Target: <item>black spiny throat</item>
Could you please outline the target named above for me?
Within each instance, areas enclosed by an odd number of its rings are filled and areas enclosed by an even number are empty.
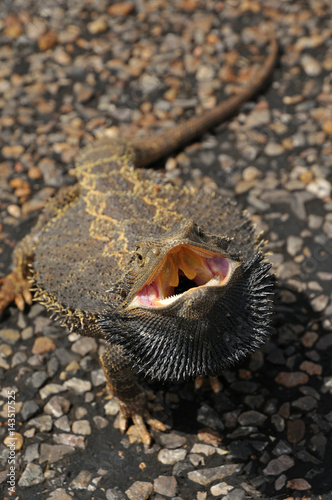
[[[252,227],[244,215],[238,213],[238,240],[243,239],[241,247],[232,240],[219,238],[202,232],[195,223],[183,221],[177,228],[155,240],[150,240],[147,253],[142,257],[147,264],[148,275],[143,284],[132,282],[132,289],[125,303],[103,315],[101,326],[111,339],[121,345],[132,359],[135,367],[149,377],[164,380],[176,380],[204,375],[218,375],[227,367],[263,343],[270,332],[271,298],[273,286],[273,278],[269,272],[270,267],[252,236]],[[158,258],[152,258],[157,253]]]

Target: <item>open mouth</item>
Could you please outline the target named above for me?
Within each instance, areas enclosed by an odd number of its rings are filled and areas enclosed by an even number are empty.
[[[193,293],[198,289],[225,286],[228,282],[238,264],[234,261],[222,255],[185,244],[179,245],[170,250],[158,266],[148,281],[138,292],[127,308],[143,307],[146,308],[158,308],[168,306],[173,303],[185,294]]]

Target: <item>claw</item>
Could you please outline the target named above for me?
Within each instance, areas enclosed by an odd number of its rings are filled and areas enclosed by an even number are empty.
[[[152,438],[150,434],[147,429],[142,416],[138,414],[132,415],[132,419],[134,423],[137,428],[139,436],[142,442],[148,446],[152,445],[151,444]]]
[[[125,434],[126,431],[128,427],[128,418],[127,418],[120,412],[117,419],[114,423],[114,426],[120,430],[121,434]]]
[[[8,275],[0,280],[2,286],[0,292],[0,315],[4,310],[10,303],[15,302],[15,303],[19,310],[23,311],[26,303],[31,304],[32,300],[32,296],[30,290],[30,283],[27,279],[23,278],[21,274],[16,270],[14,270]]]
[[[210,384],[212,389],[215,394],[219,393],[222,389],[223,387],[221,383],[217,377],[211,377],[210,375],[209,380]]]
[[[25,303],[22,295],[18,294],[17,294],[14,299],[15,304],[20,311],[23,311],[25,306]]]
[[[199,390],[203,386],[204,380],[205,379],[204,375],[201,375],[197,377],[194,383],[194,386],[195,390]]]
[[[23,298],[26,304],[31,305],[32,303],[32,295],[29,289],[23,289],[22,292]]]
[[[152,436],[148,430],[147,425],[152,429],[163,432],[169,430],[169,427],[160,421],[154,418],[152,418],[149,412],[146,408],[145,398],[139,397],[140,404],[137,404],[137,401],[125,404],[123,401],[119,401],[120,411],[114,422],[114,427],[119,429],[122,434],[127,433],[131,443],[139,441],[150,447],[152,442]],[[127,428],[131,419],[134,425]]]
[[[154,429],[163,432],[169,430],[169,427],[165,425],[165,424],[158,420],[153,418],[147,418],[146,421],[149,426]]]
[[[209,378],[209,382],[212,389],[215,394],[219,393],[222,389],[222,385],[218,378],[210,376]],[[197,390],[201,389],[204,383],[205,377],[204,375],[200,375],[195,381],[195,390]]]

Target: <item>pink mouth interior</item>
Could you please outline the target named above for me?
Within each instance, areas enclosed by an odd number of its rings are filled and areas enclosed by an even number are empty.
[[[187,245],[179,245],[169,252],[148,283],[140,289],[134,298],[129,307],[160,307],[168,305],[174,301],[182,294],[192,289],[199,287],[215,287],[225,285],[228,281],[234,267],[235,263],[229,259],[220,255]]]

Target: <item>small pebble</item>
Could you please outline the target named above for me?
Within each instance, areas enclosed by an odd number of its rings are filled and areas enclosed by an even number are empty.
[[[303,420],[299,419],[294,419],[296,420],[291,420],[287,422],[287,440],[291,443],[298,443],[303,439],[305,432],[305,424]]]
[[[230,492],[234,487],[224,482],[221,482],[211,487],[211,494],[214,496],[223,496]]]
[[[4,444],[9,447],[10,445],[10,449],[14,449],[17,451],[21,449],[23,445],[24,439],[22,435],[19,433],[15,432],[12,434],[8,434],[3,441]]]
[[[241,464],[227,464],[216,467],[202,469],[194,471],[188,473],[188,478],[192,481],[201,485],[207,485],[214,481],[223,479],[226,477],[231,476],[241,470],[242,466]]]
[[[266,416],[261,413],[254,410],[250,410],[248,411],[243,413],[239,416],[238,420],[240,424],[240,425],[247,426],[254,425],[258,426],[263,425],[267,418]]]
[[[294,459],[288,455],[283,455],[279,457],[270,461],[265,469],[263,470],[264,474],[269,475],[277,476],[278,475],[294,466]]]
[[[32,348],[32,352],[35,354],[42,354],[48,352],[52,350],[56,347],[53,341],[48,337],[41,336],[43,337],[37,337]]]
[[[310,361],[303,361],[300,366],[300,369],[304,371],[310,375],[321,375],[322,373],[322,366],[317,364]]]
[[[326,307],[329,302],[329,297],[325,295],[320,295],[311,300],[311,304],[314,311],[319,312],[320,312],[324,311]]]
[[[82,469],[79,473],[70,483],[70,487],[74,489],[83,490],[87,490],[87,488],[90,482],[92,477],[92,473],[90,471]]]
[[[284,153],[284,147],[280,144],[279,144],[271,142],[267,144],[264,151],[267,156],[276,156],[280,155]]]
[[[81,436],[70,434],[54,434],[53,437],[54,442],[61,445],[73,446],[78,448],[81,449],[85,449],[86,447],[85,440],[83,436]]]
[[[92,387],[91,382],[79,379],[75,377],[72,378],[64,382],[64,388],[67,389],[72,390],[77,393],[82,394],[86,392],[91,390]]]
[[[37,403],[33,400],[28,400],[23,403],[21,411],[21,416],[23,420],[23,421],[28,420],[32,417],[38,413],[39,409],[40,409]]]
[[[91,372],[91,380],[93,387],[96,387],[102,385],[106,383],[106,378],[104,372],[102,368],[98,369]]]
[[[24,460],[27,462],[31,462],[39,458],[39,443],[35,443],[33,444],[28,446],[25,451],[24,456]]]
[[[52,48],[56,45],[58,39],[57,34],[54,30],[51,30],[41,35],[38,40],[38,46],[40,50],[45,51]]]
[[[35,371],[31,376],[28,381],[31,386],[37,389],[41,387],[45,382],[48,378],[48,374],[44,371]]]
[[[321,73],[322,67],[321,69],[321,65],[317,59],[308,54],[303,54],[301,58],[301,64],[307,76],[313,77],[317,76]]]
[[[6,158],[13,158],[17,159],[18,158],[22,155],[24,151],[24,147],[20,145],[13,145],[11,146],[7,145],[9,146],[4,146],[1,151],[3,156]]]
[[[102,17],[99,18],[87,24],[88,31],[92,34],[95,34],[100,33],[106,30],[108,26],[105,19]]]
[[[309,396],[304,396],[292,402],[292,406],[306,412],[311,410],[317,407],[317,402],[313,397]]]
[[[0,347],[0,356],[3,357],[7,357],[11,355],[12,353],[13,352],[11,347],[7,344],[1,344]]]
[[[224,500],[242,500],[244,499],[246,495],[244,490],[239,488],[233,488],[224,498]]]
[[[276,491],[278,491],[282,489],[285,485],[286,484],[287,476],[285,474],[281,474],[276,480],[274,484]]]
[[[204,456],[209,456],[215,453],[216,452],[216,448],[213,446],[207,444],[195,443],[190,451],[190,453],[196,453],[201,454],[199,453],[206,455]]]
[[[66,492],[64,488],[58,488],[54,490],[46,500],[72,500],[72,496],[71,496],[68,494]]]
[[[41,466],[33,463],[28,463],[21,476],[17,484],[21,487],[29,487],[38,484],[42,483],[44,480],[43,472]]]
[[[288,487],[287,488],[299,491],[310,490],[311,488],[311,486],[309,482],[302,478],[296,478],[289,480],[286,485]]]
[[[280,372],[275,379],[277,383],[286,387],[295,387],[302,384],[306,384],[307,383],[309,379],[308,375],[305,374],[301,372]]]
[[[51,445],[47,443],[41,443],[40,448],[40,452],[39,463],[41,464],[47,461],[49,464],[53,464],[58,461],[62,459],[65,455],[73,453],[76,449],[72,446],[64,445]]]
[[[121,16],[127,16],[133,11],[134,7],[134,3],[129,1],[125,1],[123,2],[119,2],[115,4],[108,7],[108,12],[110,15]]]
[[[54,422],[56,428],[65,432],[70,432],[71,429],[68,417],[66,416],[68,415],[64,415],[55,420],[55,424]]]
[[[45,386],[40,389],[39,393],[42,399],[46,399],[49,396],[53,394],[57,394],[66,390],[67,389],[63,386],[59,384],[53,383],[51,383]]]
[[[91,433],[91,429],[90,422],[87,420],[78,420],[74,422],[72,426],[72,430],[75,434],[90,435]]]
[[[178,448],[180,449],[172,449],[174,450],[167,449],[163,449],[159,451],[158,455],[158,459],[161,463],[171,465],[173,465],[179,461],[184,460],[188,452],[184,449]]]
[[[115,415],[119,413],[119,406],[116,400],[114,399],[112,399],[106,403],[104,407],[105,415]]]
[[[217,446],[221,444],[222,439],[219,433],[218,432],[211,429],[201,429],[200,431],[199,429],[197,436],[199,440],[205,442],[203,443],[214,445],[212,446]]]
[[[178,488],[177,482],[175,477],[173,476],[158,476],[154,481],[154,485],[153,485],[155,493],[169,497],[173,497],[176,495]]]
[[[12,345],[16,343],[20,338],[20,335],[18,331],[17,330],[9,329],[2,329],[4,330],[0,330],[0,339],[5,342],[7,342]]]
[[[153,492],[153,484],[148,482],[139,481],[135,481],[125,492],[129,500],[148,500]]]
[[[57,418],[63,415],[69,411],[70,405],[70,401],[65,398],[61,396],[52,396],[44,408],[45,413],[51,414],[52,415],[56,418]]]
[[[93,420],[97,428],[98,429],[102,429],[108,426],[109,425],[109,421],[108,420],[104,418],[99,415],[97,415],[93,417]]]
[[[327,179],[321,178],[316,178],[315,180],[309,183],[306,187],[307,190],[317,196],[318,198],[323,199],[327,197],[331,194],[331,184]]]
[[[53,422],[51,416],[47,415],[41,415],[43,416],[33,418],[28,421],[28,425],[31,426],[35,427],[41,432],[50,432],[52,428],[53,424]]]
[[[303,243],[303,242],[302,238],[295,236],[289,236],[287,239],[287,251],[291,256],[295,256],[301,250]]]
[[[97,350],[97,343],[95,339],[94,338],[86,337],[82,337],[72,344],[71,350],[76,353],[83,357],[89,353],[98,351]]]
[[[24,363],[27,359],[28,357],[26,353],[24,352],[17,352],[13,355],[12,360],[11,367],[13,368],[18,365]]]

